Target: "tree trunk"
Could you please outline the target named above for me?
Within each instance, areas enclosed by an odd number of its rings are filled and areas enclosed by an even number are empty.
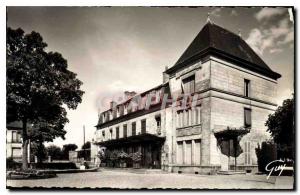
[[[230,157],[231,147],[230,149],[231,142],[229,138],[228,143],[228,170],[230,170]]]
[[[43,147],[42,149],[43,145],[42,147],[43,143],[44,142],[40,141],[37,143],[39,144],[37,150],[38,148],[37,157],[37,163],[40,164],[42,163],[42,154],[43,150],[42,152]]]
[[[27,170],[28,168],[28,143],[29,139],[28,141],[27,128],[27,119],[23,119],[22,124],[23,122],[22,126],[23,124],[22,131],[22,140],[23,138],[22,145],[22,168],[23,170]]]
[[[237,138],[234,138],[234,153],[235,159],[235,163],[234,168],[235,166],[235,172],[237,169]]]

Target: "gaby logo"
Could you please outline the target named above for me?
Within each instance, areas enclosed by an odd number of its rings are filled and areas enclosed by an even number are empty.
[[[267,177],[268,180],[269,178],[272,174],[274,172],[279,172],[278,176],[280,176],[281,175],[283,171],[286,166],[286,165],[283,160],[275,160],[271,162],[266,165],[265,170],[268,171],[269,171],[269,173]]]

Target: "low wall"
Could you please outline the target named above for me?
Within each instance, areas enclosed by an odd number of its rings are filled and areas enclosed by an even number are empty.
[[[221,166],[202,166],[184,165],[174,165],[170,166],[164,166],[161,168],[165,171],[171,172],[174,173],[185,173],[200,174],[211,175],[215,174],[220,170]]]
[[[244,171],[251,170],[252,173],[257,173],[258,171],[258,165],[237,165],[236,168],[237,171]],[[231,170],[235,170],[235,169],[234,165],[231,165],[230,168]]]

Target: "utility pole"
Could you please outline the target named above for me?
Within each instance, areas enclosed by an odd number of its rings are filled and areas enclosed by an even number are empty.
[[[83,146],[85,143],[85,125],[83,125]]]

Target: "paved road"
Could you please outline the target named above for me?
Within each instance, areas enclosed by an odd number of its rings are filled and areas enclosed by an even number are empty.
[[[7,180],[7,186],[18,187],[26,186],[29,187],[44,187],[48,188],[53,187],[71,187],[110,188],[132,189],[143,188],[168,188],[213,189],[269,189],[280,188],[291,189],[293,184],[293,177],[282,177],[278,180],[274,177],[267,180],[265,176],[261,175],[201,175],[166,173],[157,172],[144,174],[140,173],[134,173],[126,171],[114,170],[102,170],[98,172],[77,173],[69,174],[58,174],[58,177],[49,179],[29,180]]]

